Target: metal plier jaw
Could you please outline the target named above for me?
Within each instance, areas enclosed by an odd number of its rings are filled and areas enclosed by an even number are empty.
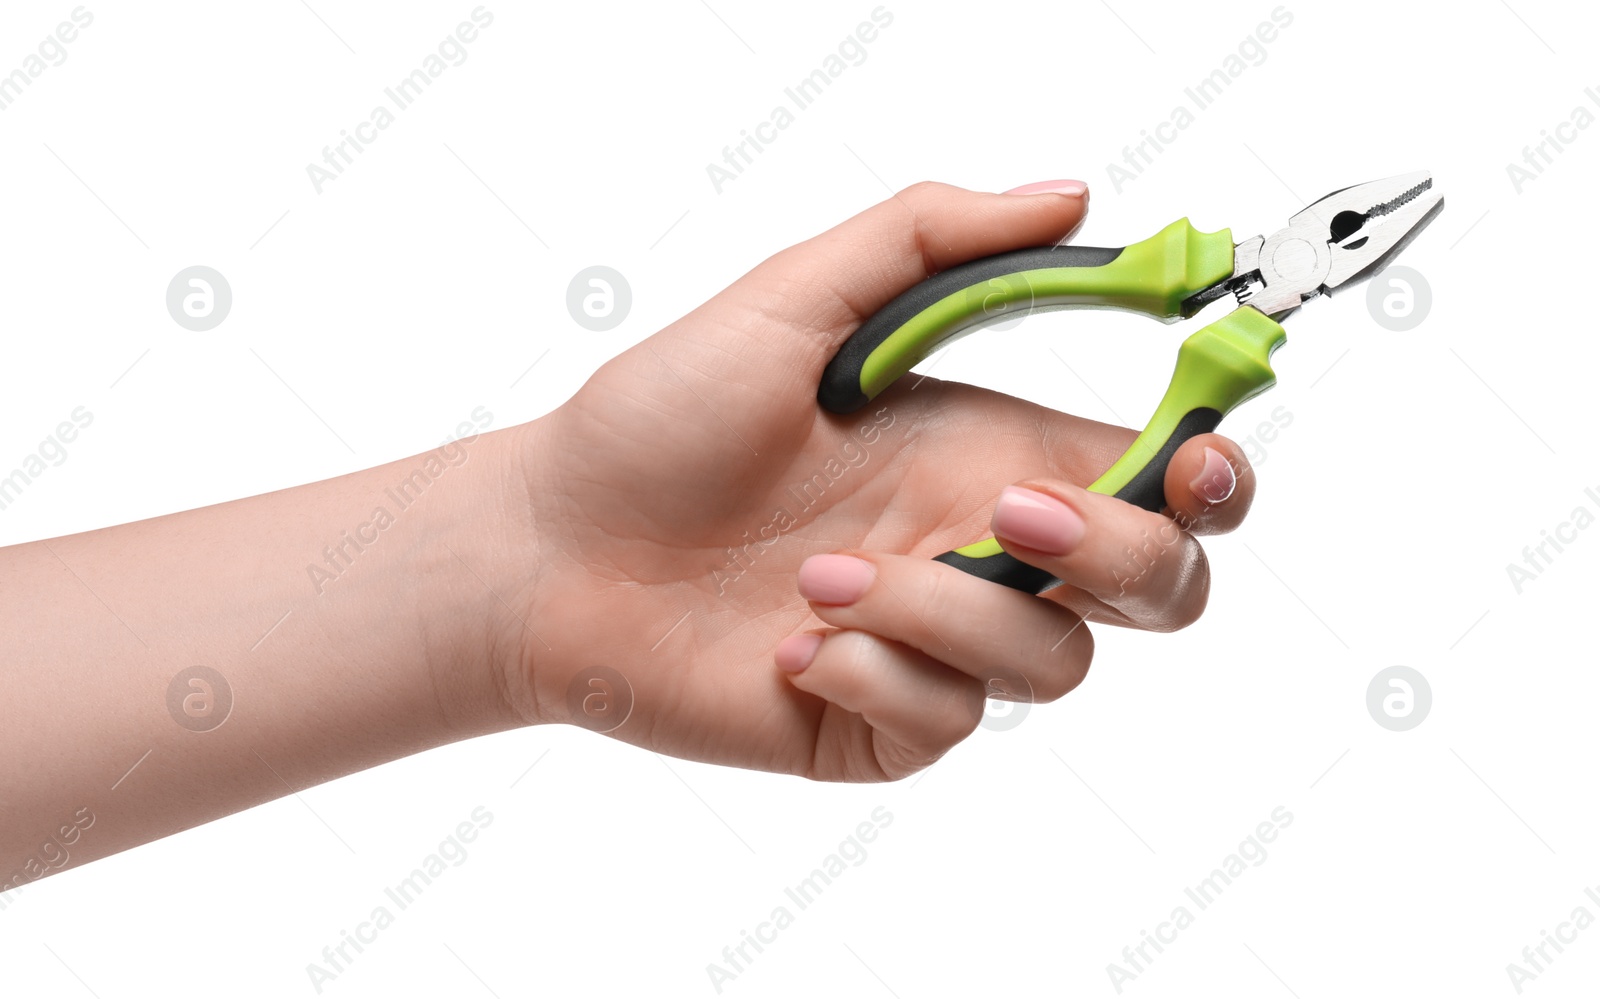
[[[1185,311],[1231,292],[1241,305],[1248,304],[1273,318],[1283,317],[1311,298],[1372,275],[1402,250],[1443,207],[1442,193],[1433,189],[1430,172],[1419,171],[1344,188],[1315,201],[1290,218],[1288,226],[1267,236],[1255,236],[1236,245],[1234,276],[1188,301]]]

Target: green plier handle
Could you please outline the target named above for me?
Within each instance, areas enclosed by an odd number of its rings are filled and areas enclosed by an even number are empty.
[[[936,274],[897,297],[853,333],[826,368],[817,396],[827,410],[842,414],[857,411],[931,353],[982,326],[1025,313],[1076,306],[1119,308],[1166,319],[1184,316],[1191,299],[1234,274],[1234,244],[1229,230],[1202,234],[1182,218],[1150,238],[1120,249],[1068,246],[1030,248],[979,259]],[[1213,430],[1230,410],[1275,384],[1269,356],[1286,338],[1282,326],[1258,310],[1245,305],[1191,335],[1182,344],[1169,386],[1147,425],[1125,454],[1088,488],[1157,512],[1165,507],[1163,482],[1167,465],[1182,442]],[[995,539],[989,538],[936,557],[964,571],[1019,590],[1037,594],[1060,581],[1006,554]]]

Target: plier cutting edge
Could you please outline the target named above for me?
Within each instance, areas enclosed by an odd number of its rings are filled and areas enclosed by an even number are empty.
[[[1127,309],[1169,322],[1193,316],[1209,303],[1232,293],[1240,307],[1189,336],[1180,347],[1175,372],[1153,416],[1128,451],[1088,488],[1157,512],[1165,507],[1163,481],[1168,463],[1183,442],[1214,429],[1230,410],[1275,384],[1269,357],[1286,339],[1279,321],[1313,297],[1359,282],[1380,270],[1438,214],[1444,202],[1426,170],[1341,188],[1292,215],[1286,228],[1234,244],[1229,229],[1203,234],[1182,218],[1148,239],[1119,249],[1064,245],[1022,249],[972,261],[933,275],[891,301],[851,335],[823,372],[818,401],[829,411],[845,415],[861,408],[934,351],[983,326],[1026,313],[1085,306]],[[977,576],[1029,593],[1041,593],[1060,580],[1007,554],[993,537],[938,555],[937,560]]]

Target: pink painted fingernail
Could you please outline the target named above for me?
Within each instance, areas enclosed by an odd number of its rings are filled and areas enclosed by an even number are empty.
[[[802,565],[798,574],[798,590],[804,598],[818,603],[841,606],[853,603],[864,595],[876,578],[876,574],[871,565],[863,560],[849,556],[828,554],[809,557]]]
[[[822,636],[808,633],[789,637],[781,641],[775,652],[775,659],[779,669],[791,674],[796,674],[805,670],[814,659],[823,640]]]
[[[1086,196],[1088,188],[1084,181],[1063,179],[1036,182],[1013,188],[1002,193],[1014,195],[1029,195],[1053,193],[1076,197]]]
[[[1190,484],[1191,491],[1199,498],[1209,504],[1219,503],[1230,497],[1238,484],[1230,462],[1221,453],[1209,447],[1205,447],[1205,462],[1201,470]]]
[[[1047,554],[1066,555],[1081,542],[1086,530],[1084,521],[1075,510],[1050,495],[1011,485],[1001,492],[992,520],[992,527],[998,536]]]

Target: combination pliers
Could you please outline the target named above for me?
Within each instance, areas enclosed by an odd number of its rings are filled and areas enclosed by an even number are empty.
[[[1085,306],[1127,309],[1170,322],[1193,316],[1209,303],[1232,294],[1239,307],[1189,336],[1180,346],[1175,372],[1152,418],[1124,455],[1087,488],[1156,512],[1165,508],[1163,482],[1168,463],[1183,442],[1214,429],[1228,411],[1275,384],[1269,357],[1286,339],[1279,321],[1311,298],[1357,282],[1379,271],[1437,215],[1444,203],[1428,172],[1420,171],[1348,187],[1321,198],[1291,217],[1286,228],[1234,244],[1229,229],[1203,234],[1182,218],[1145,240],[1119,249],[1061,245],[1023,249],[975,260],[935,274],[894,299],[851,334],[825,369],[818,393],[819,403],[832,413],[847,414],[860,409],[934,351],[983,326],[1026,313]],[[1039,593],[1059,583],[1051,574],[1014,559],[992,537],[938,556],[937,560],[972,574],[1025,592]]]

